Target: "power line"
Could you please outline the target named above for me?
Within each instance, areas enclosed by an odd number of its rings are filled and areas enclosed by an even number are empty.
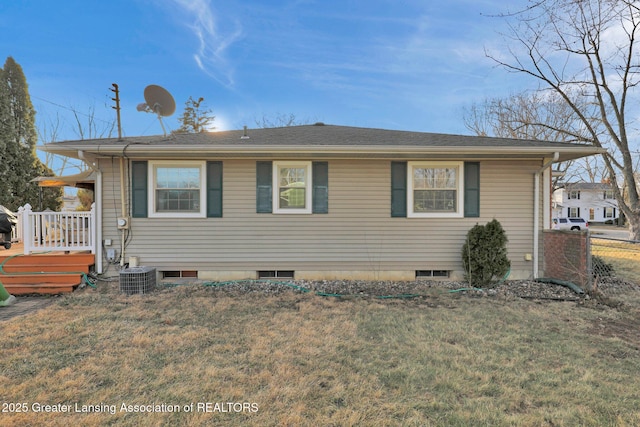
[[[96,117],[82,112],[70,107],[62,105],[58,103],[51,101],[45,99],[40,97],[31,95],[31,98],[34,98],[46,103],[50,104],[55,106],[72,112],[77,115],[79,115],[99,121],[109,125],[115,121],[109,121],[102,119]]]

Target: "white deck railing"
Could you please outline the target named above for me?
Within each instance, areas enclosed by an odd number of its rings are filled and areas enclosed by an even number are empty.
[[[91,211],[85,212],[76,211],[72,212],[55,212],[51,211],[33,212],[31,206],[28,204],[18,210],[18,222],[16,234],[24,244],[24,254],[30,254],[36,252],[61,251],[90,251],[95,254],[95,241],[94,236],[96,227],[95,220],[95,204],[92,205]]]

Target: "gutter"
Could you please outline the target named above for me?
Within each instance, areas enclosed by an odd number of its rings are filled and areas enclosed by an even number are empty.
[[[76,144],[65,146],[61,143],[49,144],[38,148],[43,151],[73,157],[78,150],[90,151],[94,157],[109,156],[121,156],[125,148],[128,158],[169,157],[187,158],[208,155],[230,157],[267,157],[292,156],[358,157],[366,156],[382,158],[404,156],[411,157],[416,156],[435,155],[448,158],[471,157],[484,157],[500,159],[509,158],[538,158],[547,154],[554,148],[546,147],[481,146],[395,145],[390,144],[380,145],[327,145],[284,144],[280,145],[260,144],[179,144],[130,142],[123,144],[104,144],[91,146]],[[563,147],[557,152],[562,154],[562,161],[599,153],[594,147],[577,146]]]
[[[103,271],[103,264],[102,257],[103,253],[102,246],[102,171],[96,166],[96,157],[82,150],[78,150],[77,154],[78,154],[77,158],[81,160],[90,167],[89,168],[95,172],[94,193],[94,226],[93,245],[95,249],[96,266],[96,270],[100,275]]]
[[[533,279],[539,279],[539,243],[540,221],[540,179],[542,175],[553,163],[558,161],[560,154],[559,152],[555,152],[552,159],[545,162],[541,168],[534,173],[534,213],[533,236]]]

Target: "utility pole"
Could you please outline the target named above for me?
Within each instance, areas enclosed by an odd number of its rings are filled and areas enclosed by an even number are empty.
[[[118,137],[118,141],[122,141],[122,133],[120,113],[120,108],[119,89],[117,84],[116,83],[112,83],[113,88],[109,89],[115,94],[115,98],[112,98],[113,101],[115,101],[116,105],[112,108],[116,110],[117,116]]]

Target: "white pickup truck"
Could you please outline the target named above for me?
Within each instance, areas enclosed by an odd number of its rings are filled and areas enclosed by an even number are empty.
[[[557,230],[572,230],[579,231],[584,229],[588,229],[589,223],[582,218],[553,218],[553,228]]]

